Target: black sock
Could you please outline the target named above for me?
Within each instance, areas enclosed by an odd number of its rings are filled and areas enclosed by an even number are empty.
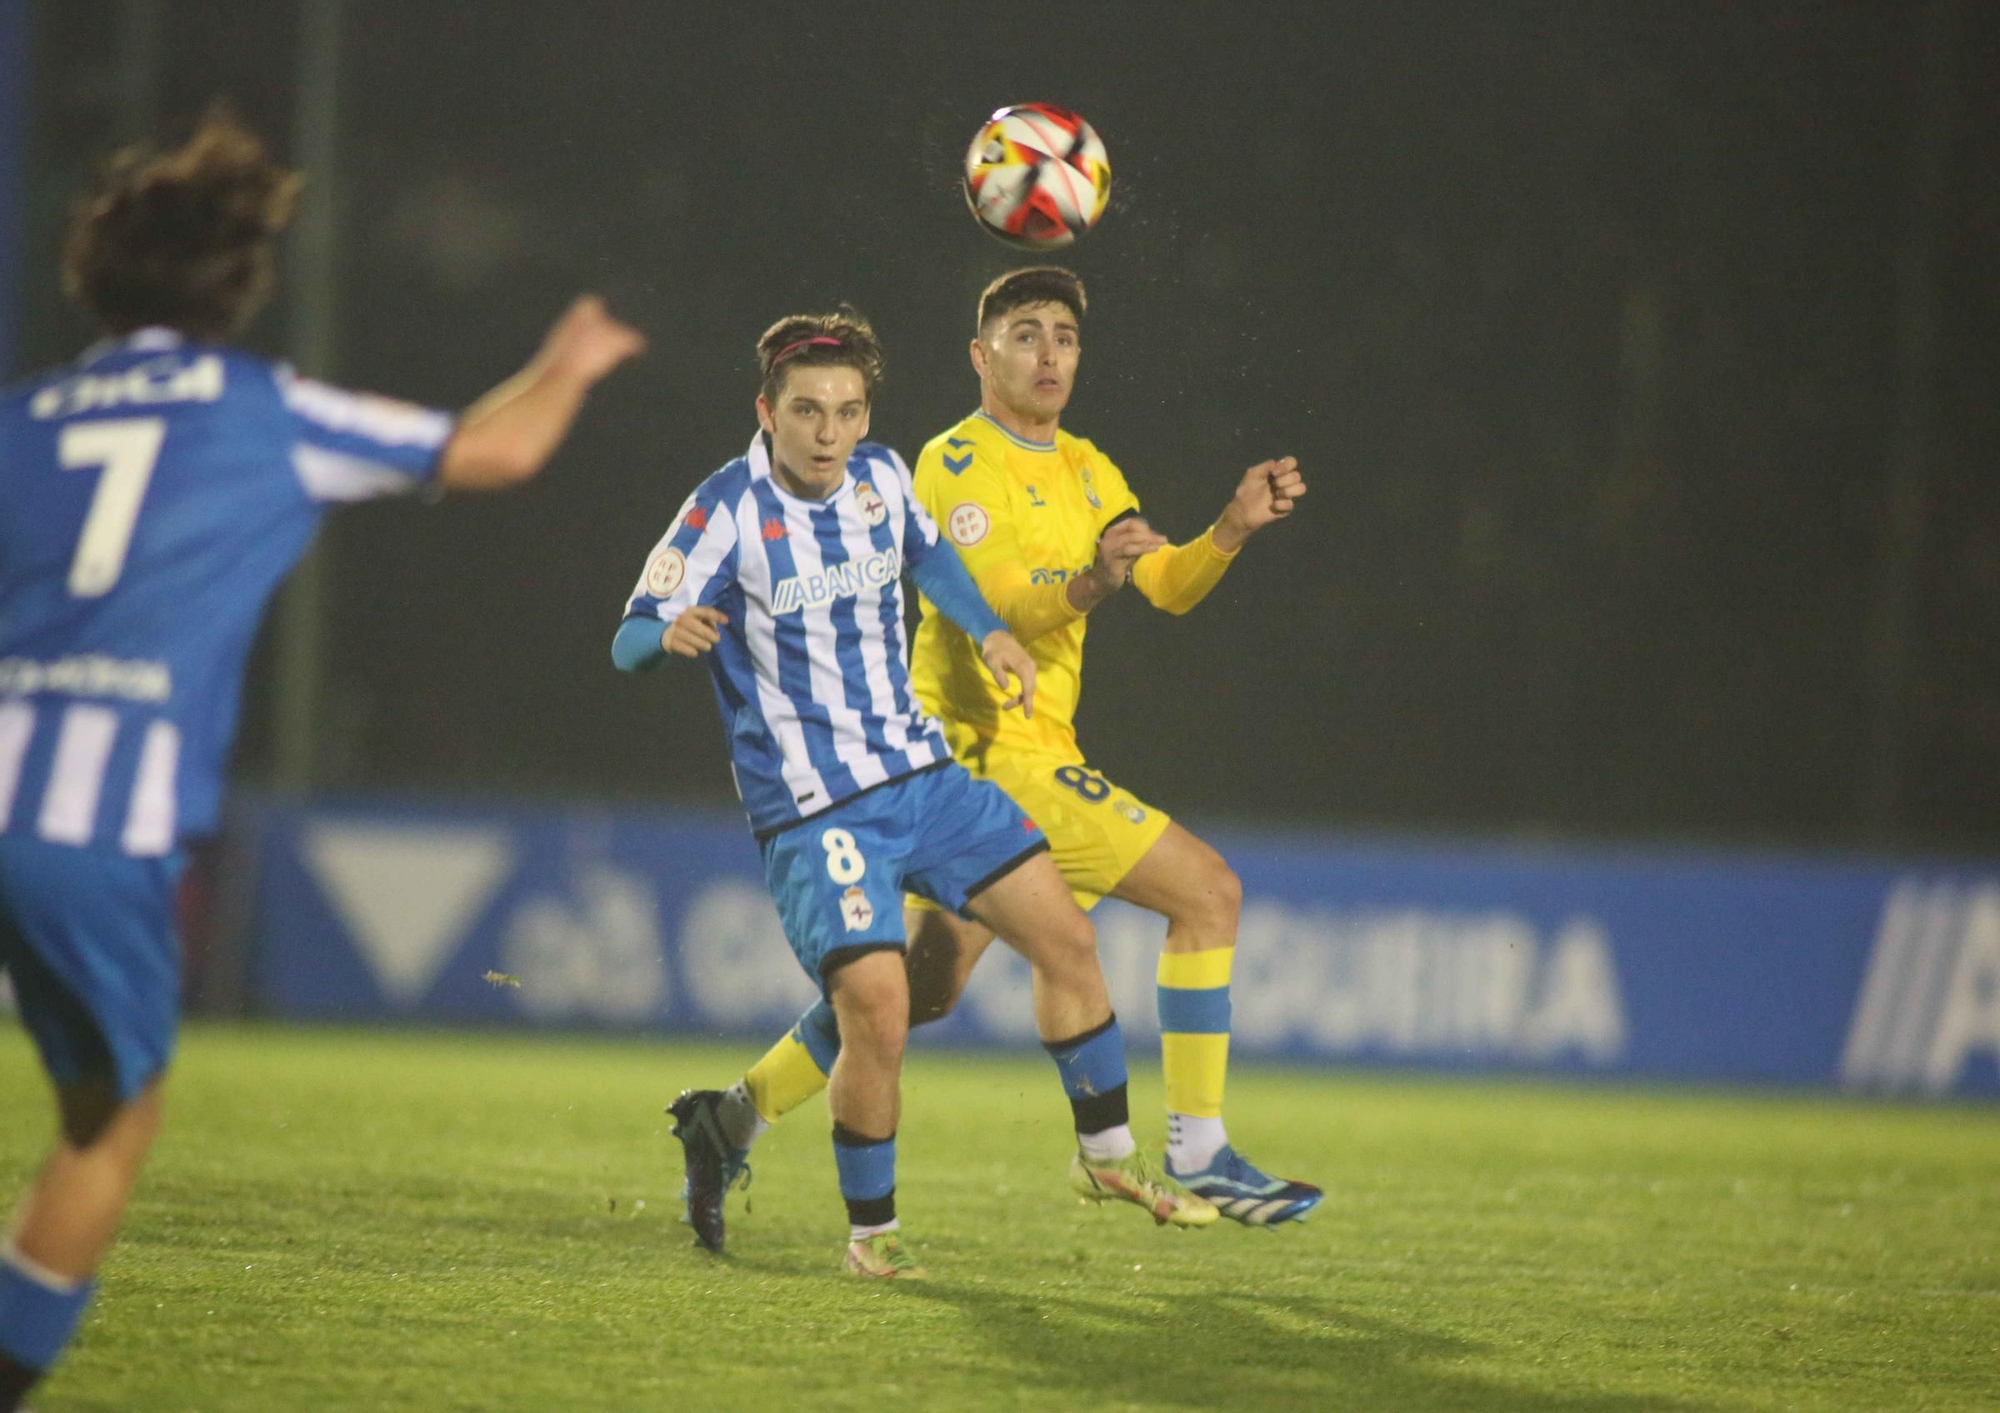
[[[1080,1135],[1091,1135],[1129,1122],[1128,1091],[1126,1085],[1120,1085],[1108,1093],[1071,1097],[1076,1132]]]
[[[853,1226],[868,1227],[885,1225],[896,1218],[894,1189],[878,1198],[862,1199],[846,1199],[846,1205],[850,1222]]]

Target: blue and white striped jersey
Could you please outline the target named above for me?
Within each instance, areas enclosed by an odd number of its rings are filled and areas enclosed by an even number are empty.
[[[356,500],[414,487],[431,476],[454,423],[449,414],[330,387],[231,348],[186,341],[170,330],[148,329],[95,346],[77,364],[0,394],[0,831],[146,857],[170,852],[181,837],[213,828],[238,711],[243,665],[265,602],[311,541],[325,502]]]
[[[767,438],[760,434],[746,453],[703,481],[655,547],[626,607],[626,616],[670,625],[691,605],[715,606],[729,618],[717,648],[707,655],[740,795],[759,836],[785,828],[866,790],[951,758],[939,722],[923,713],[910,688],[901,575],[907,567],[944,611],[979,639],[1005,626],[985,605],[952,548],[941,544],[937,526],[911,491],[910,472],[893,450],[867,442],[855,448],[842,486],[822,502],[801,499],[786,492],[772,476]]]

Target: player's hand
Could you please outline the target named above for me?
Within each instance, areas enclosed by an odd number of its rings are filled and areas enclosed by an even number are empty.
[[[543,343],[543,356],[587,387],[606,376],[621,363],[645,350],[645,337],[635,329],[610,315],[600,297],[588,295],[577,298],[551,328]]]
[[[1004,691],[1010,686],[1010,678],[1018,681],[1018,690],[1002,704],[1002,710],[1020,706],[1025,718],[1032,719],[1032,705],[1036,681],[1036,666],[1030,654],[1011,634],[1003,630],[996,630],[985,637],[980,645],[981,655],[998,686]]]
[[[1099,599],[1124,586],[1137,559],[1167,545],[1169,540],[1153,530],[1143,518],[1131,516],[1113,525],[1098,539],[1096,561],[1090,573],[1098,579]]]
[[[1246,471],[1231,501],[1216,524],[1213,537],[1217,547],[1227,552],[1235,550],[1255,531],[1291,513],[1297,500],[1307,489],[1295,458],[1288,456],[1260,463]]]
[[[730,621],[720,610],[706,606],[694,606],[685,610],[663,634],[662,645],[666,651],[692,659],[714,648],[720,641],[720,629]]]

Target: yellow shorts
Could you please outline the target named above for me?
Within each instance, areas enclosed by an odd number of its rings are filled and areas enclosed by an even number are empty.
[[[962,761],[975,776],[998,783],[1047,835],[1056,865],[1082,909],[1089,910],[1111,892],[1158,840],[1170,821],[1167,815],[1113,784],[1081,762],[1056,756],[988,753],[981,769]],[[937,904],[906,894],[905,906],[937,911]]]

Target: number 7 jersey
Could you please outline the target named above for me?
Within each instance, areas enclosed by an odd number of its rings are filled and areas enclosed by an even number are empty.
[[[243,666],[266,601],[311,540],[324,506],[413,488],[431,478],[454,423],[447,413],[332,388],[245,353],[148,328],[95,347],[77,364],[0,395],[0,831],[148,857],[170,852],[182,836],[213,828],[238,709]]]

